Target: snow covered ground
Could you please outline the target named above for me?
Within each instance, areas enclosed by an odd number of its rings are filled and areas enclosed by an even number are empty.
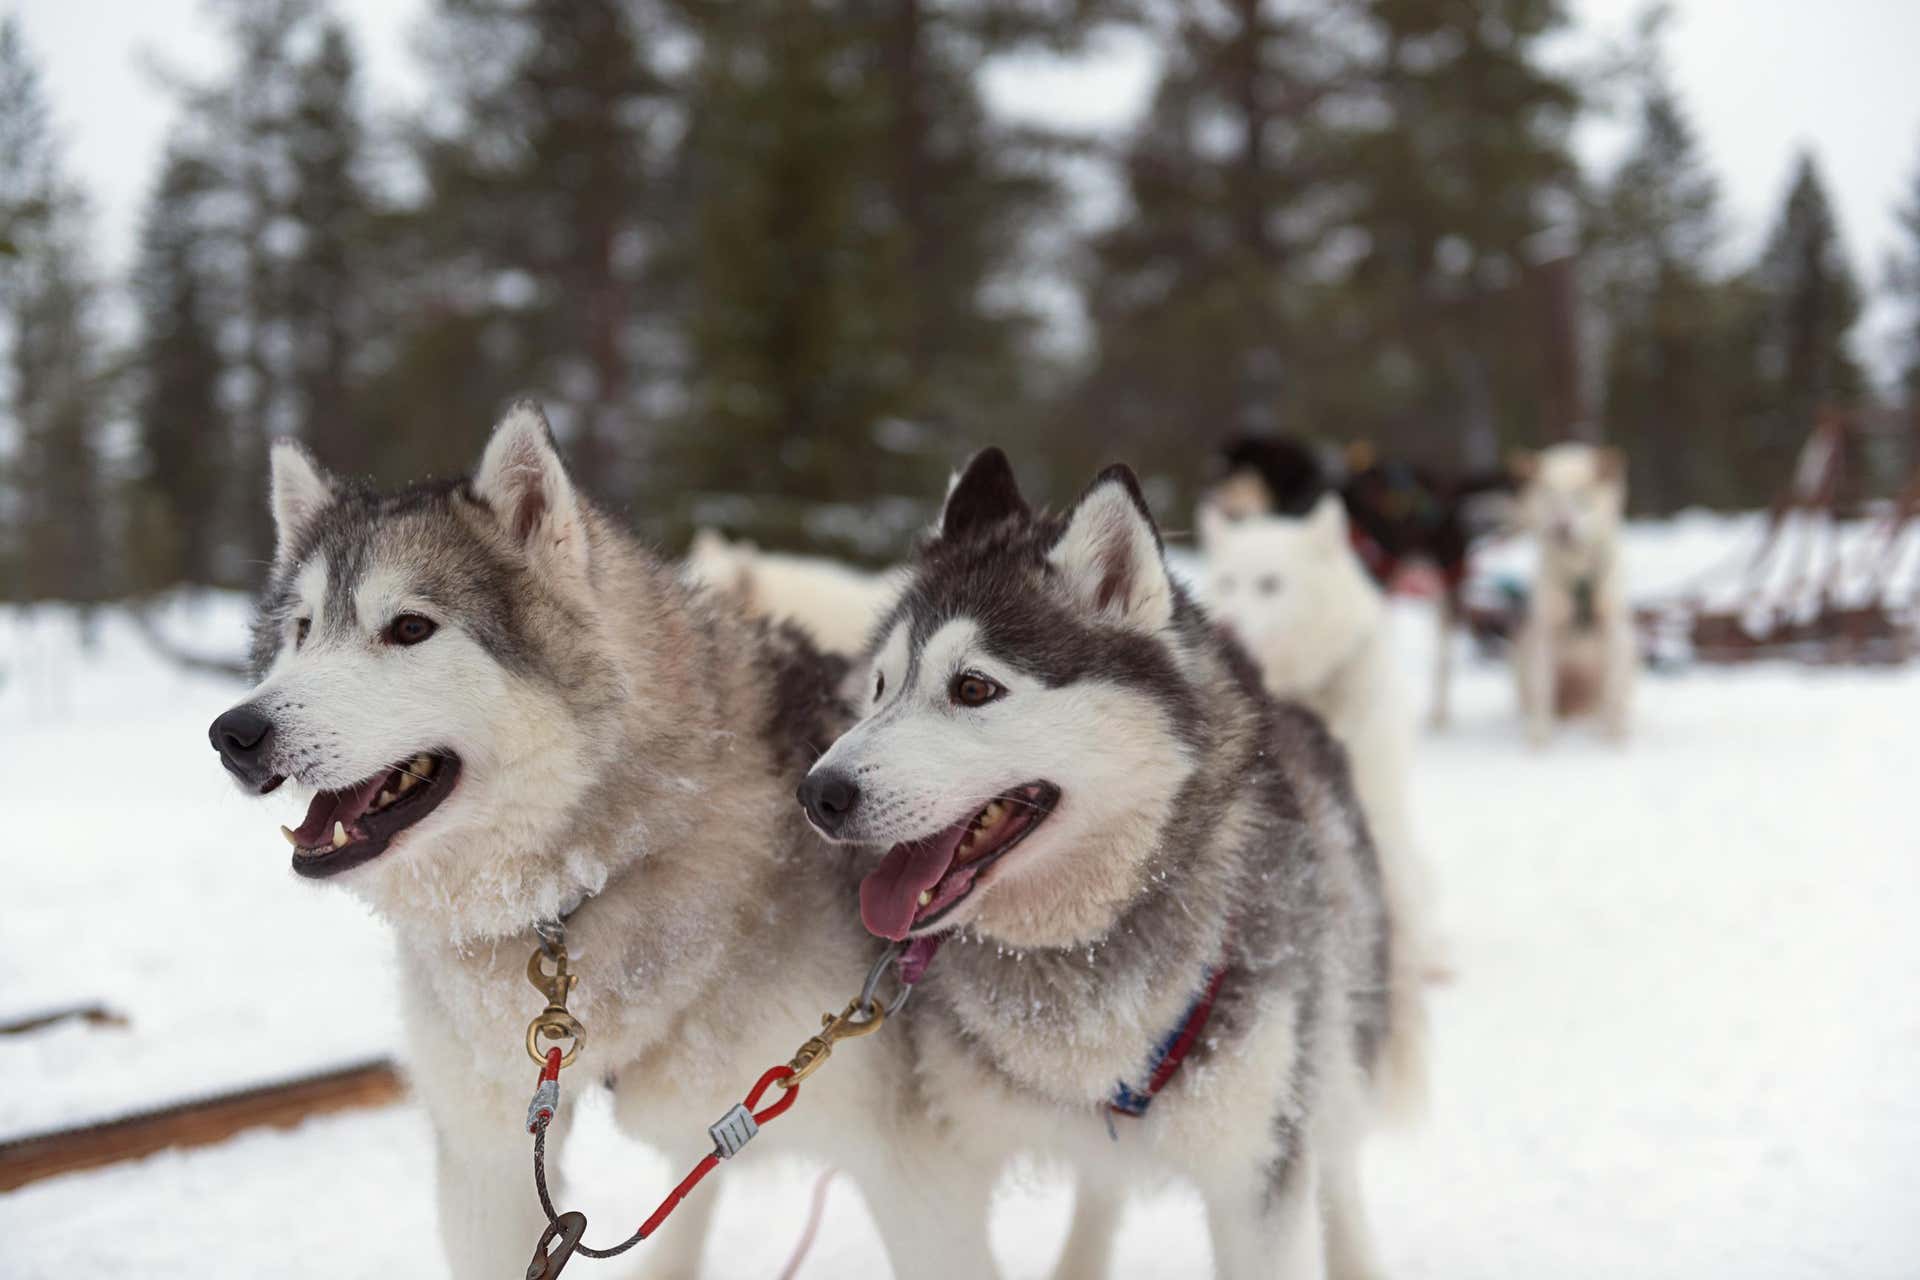
[[[1623,750],[1576,729],[1539,754],[1521,745],[1504,668],[1469,664],[1460,672],[1456,726],[1421,745],[1416,811],[1439,875],[1457,979],[1436,991],[1436,1104],[1425,1126],[1375,1146],[1368,1186],[1385,1259],[1395,1277],[1915,1277],[1920,1264],[1920,848],[1912,797],[1920,673],[1700,669],[1645,678],[1636,738]],[[0,1040],[0,1138],[395,1050],[389,948],[382,930],[344,897],[292,879],[271,816],[227,787],[203,734],[233,687],[152,658],[124,617],[104,615],[84,656],[68,614],[0,613],[0,866],[0,1020],[57,1004],[100,1000],[129,1016],[125,1029],[77,1026]],[[405,1107],[329,1118],[0,1194],[0,1276],[444,1276],[434,1245],[429,1135],[417,1111]],[[711,1276],[774,1276],[803,1223],[814,1172],[764,1157],[709,1180],[721,1199]],[[594,1238],[648,1206],[699,1150],[703,1117],[669,1161],[612,1135],[601,1103],[590,1094],[567,1167],[587,1181]],[[1122,1277],[1204,1276],[1208,1254],[1197,1202],[1179,1190],[1143,1192],[1121,1240]],[[995,1217],[995,1244],[1010,1277],[1045,1276],[1062,1237],[1070,1193],[1030,1172],[1008,1178]],[[1743,526],[1699,519],[1635,531],[1628,562],[1644,589],[1674,582],[1723,556]],[[882,1275],[877,1239],[853,1190],[835,1183],[805,1277]],[[238,650],[239,605],[214,600],[171,610],[168,631],[205,649]],[[1397,617],[1411,684],[1424,689],[1429,619],[1413,605]],[[580,1260],[568,1274],[623,1276],[635,1268]]]

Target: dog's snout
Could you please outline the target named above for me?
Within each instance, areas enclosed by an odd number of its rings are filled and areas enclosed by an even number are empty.
[[[838,834],[858,804],[860,795],[857,785],[846,775],[832,771],[822,773],[809,773],[796,791],[799,801],[814,824],[828,834]]]
[[[273,737],[273,722],[253,706],[243,704],[227,711],[215,720],[209,730],[210,741],[228,770],[245,781],[256,784],[266,775],[265,762]]]

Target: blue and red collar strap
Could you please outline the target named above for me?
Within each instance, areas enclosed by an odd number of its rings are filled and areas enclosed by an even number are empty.
[[[1143,1116],[1158,1093],[1168,1084],[1203,1033],[1212,1013],[1227,971],[1224,963],[1205,973],[1201,991],[1189,1005],[1181,1021],[1160,1043],[1149,1060],[1146,1083],[1138,1089],[1124,1081],[1118,1083],[1109,1104],[1110,1112],[1137,1117]]]

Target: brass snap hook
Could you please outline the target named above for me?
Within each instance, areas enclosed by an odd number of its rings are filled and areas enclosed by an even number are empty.
[[[526,1044],[528,1055],[538,1065],[545,1067],[545,1053],[539,1042],[571,1039],[572,1043],[561,1059],[561,1067],[571,1066],[584,1044],[584,1027],[566,1008],[567,1000],[579,977],[569,971],[565,946],[553,946],[551,956],[555,968],[550,974],[542,961],[550,956],[545,948],[536,949],[528,959],[527,979],[547,1000],[547,1006],[528,1026]]]
[[[569,972],[567,951],[563,946],[556,946],[552,955],[555,965],[555,971],[548,974],[543,963],[549,953],[539,947],[529,956],[527,975],[529,982],[547,998],[549,1004],[564,1008],[568,996],[578,980],[578,976]]]
[[[842,1040],[861,1037],[879,1030],[886,1018],[886,1008],[877,1000],[869,1000],[866,1005],[868,1017],[856,1020],[855,1015],[861,1011],[862,1002],[857,998],[839,1014],[824,1014],[822,1032],[804,1042],[788,1064],[792,1074],[775,1082],[783,1089],[795,1088],[816,1070],[830,1055],[835,1044]]]

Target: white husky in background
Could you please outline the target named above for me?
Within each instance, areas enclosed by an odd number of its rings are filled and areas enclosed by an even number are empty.
[[[899,574],[869,573],[828,558],[762,550],[747,540],[731,541],[715,529],[698,530],[683,565],[688,579],[733,595],[751,616],[791,621],[802,627],[819,647],[833,653],[852,654],[861,651],[871,631],[899,591]]]
[[[1537,746],[1549,740],[1555,718],[1596,711],[1605,734],[1618,741],[1626,736],[1638,661],[1637,639],[1621,561],[1620,532],[1625,502],[1625,461],[1619,450],[1564,443],[1515,461],[1513,470],[1524,479],[1520,507],[1522,523],[1538,543],[1538,565],[1514,651],[1516,680],[1527,736]]]
[[[1414,719],[1395,664],[1387,602],[1352,549],[1344,506],[1337,494],[1328,494],[1303,518],[1259,517],[1234,521],[1209,505],[1200,509],[1199,522],[1205,558],[1203,582],[1209,609],[1255,657],[1269,692],[1303,704],[1320,716],[1348,754],[1354,782],[1378,850],[1400,946],[1395,956],[1402,989],[1412,990],[1419,976],[1445,966],[1431,926],[1432,876],[1415,840],[1408,807]]]

